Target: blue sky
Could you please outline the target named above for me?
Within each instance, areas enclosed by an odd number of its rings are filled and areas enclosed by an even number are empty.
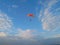
[[[60,0],[0,0],[0,38],[2,36],[3,37],[7,37],[11,36],[15,37],[16,35],[17,39],[19,37],[23,39],[26,39],[39,40],[43,38],[44,39],[51,38],[55,38],[60,37]],[[33,14],[34,16],[35,17],[30,17],[26,16],[29,14]],[[30,21],[31,18],[32,21]]]
[[[28,28],[29,29],[34,29],[34,28],[42,31],[40,27],[41,27],[40,21],[38,19],[38,15],[36,15],[37,11],[36,10],[37,5],[38,6],[37,2],[39,1],[37,0],[38,1],[33,0],[32,2],[32,0],[26,1],[24,2],[23,0],[19,0],[15,1],[16,0],[12,1],[7,1],[9,0],[6,1],[2,0],[1,3],[1,10],[6,13],[8,14],[8,17],[9,15],[12,19],[14,24],[14,27],[19,28],[25,29],[24,30]],[[34,14],[35,17],[31,19],[33,20],[31,22],[29,21],[30,17],[26,17],[28,16],[26,15],[31,13]],[[13,6],[13,7],[12,8],[12,6]]]

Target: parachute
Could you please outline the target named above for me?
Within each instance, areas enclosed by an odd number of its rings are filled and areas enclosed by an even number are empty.
[[[32,21],[32,18],[35,16],[33,14],[29,14],[26,16],[30,17],[30,21]]]
[[[26,16],[33,17],[35,16],[33,14],[29,14]]]

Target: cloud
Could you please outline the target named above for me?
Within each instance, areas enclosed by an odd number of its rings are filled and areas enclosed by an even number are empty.
[[[60,38],[60,34],[56,34],[56,35],[51,36],[51,38]]]
[[[8,35],[6,33],[2,32],[0,32],[0,37],[6,37]]]
[[[18,29],[19,32],[18,32],[17,36],[23,39],[32,39],[34,36],[33,32],[34,33],[35,33],[34,30],[27,29],[27,30]]]
[[[60,28],[60,19],[59,21],[60,17],[60,13],[58,14],[59,11],[58,10],[60,7],[58,5],[57,7],[59,0],[49,0],[51,1],[47,1],[44,5],[46,6],[44,8],[41,8],[39,16],[40,21],[41,19],[42,25],[44,30],[49,30],[47,31],[54,30],[58,30],[56,29]],[[46,4],[47,4],[48,5],[46,5]]]
[[[12,8],[18,8],[18,5],[12,5]]]
[[[35,38],[37,38],[35,34],[35,31],[33,30],[28,29],[24,30],[23,30],[19,28],[18,30],[17,28],[17,33],[12,36],[8,36],[8,34],[3,32],[0,33],[1,36],[3,36],[3,38],[0,38],[0,45],[6,45],[4,44],[8,45],[6,44],[11,45],[40,45],[40,41],[37,40],[40,40]]]
[[[0,13],[0,31],[4,30],[8,30],[11,29],[13,24],[12,25],[12,20],[5,14],[1,12]]]

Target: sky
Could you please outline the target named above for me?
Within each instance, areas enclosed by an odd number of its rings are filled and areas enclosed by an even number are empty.
[[[2,39],[4,40],[2,42],[1,40],[0,43],[1,45],[1,42],[4,43],[4,41],[6,44],[6,42],[12,45],[13,44],[15,44],[15,42],[19,44],[24,45],[24,44],[27,45],[41,45],[39,44],[44,43],[48,42],[46,40],[48,39],[52,39],[51,40],[53,39],[53,42],[56,41],[57,41],[56,43],[58,43],[59,42],[59,44],[60,44],[60,41],[59,40],[60,40],[60,4],[60,0],[0,0],[0,40]],[[33,17],[26,16],[29,14],[33,14],[35,16]],[[57,40],[54,40],[56,37]],[[8,40],[5,42],[4,39],[5,40]],[[46,41],[47,42],[43,42],[45,41]],[[31,22],[30,20],[31,18]],[[45,44],[41,44],[43,45]],[[32,43],[33,42],[35,43]]]

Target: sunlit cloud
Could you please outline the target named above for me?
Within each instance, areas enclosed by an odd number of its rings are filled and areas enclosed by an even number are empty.
[[[50,30],[57,30],[58,28],[60,28],[60,20],[59,19],[60,19],[60,14],[58,14],[59,11],[58,11],[60,7],[57,7],[54,9],[54,7],[53,6],[57,6],[57,4],[59,2],[59,0],[51,0],[51,1],[46,2],[46,4],[44,4],[46,6],[40,10],[40,12],[39,18],[41,20],[42,24],[44,30],[47,30],[50,31]],[[47,5],[46,4],[47,4]],[[55,12],[55,13],[54,13]]]
[[[31,39],[36,35],[32,34],[35,33],[34,30],[27,29],[27,30],[18,29],[19,32],[18,32],[17,36],[23,39]]]
[[[0,37],[6,37],[8,35],[6,33],[2,32],[0,32]]]

